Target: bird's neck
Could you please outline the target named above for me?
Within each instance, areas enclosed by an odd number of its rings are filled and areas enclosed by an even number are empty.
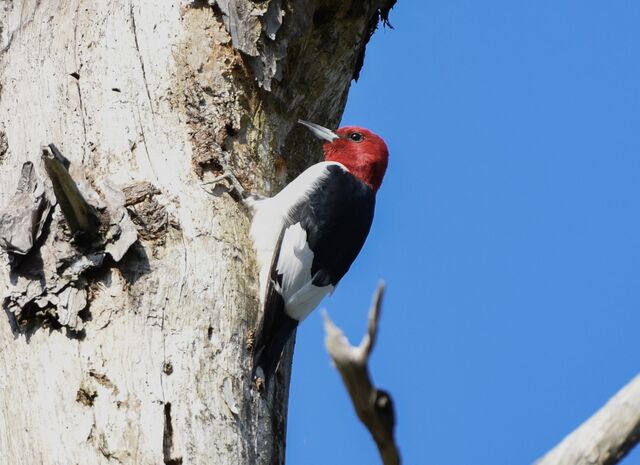
[[[326,161],[332,161],[340,163],[354,176],[370,187],[375,193],[379,189],[386,170],[386,160],[378,160],[372,161],[361,158],[357,158],[350,156],[340,156],[340,154],[327,154]]]

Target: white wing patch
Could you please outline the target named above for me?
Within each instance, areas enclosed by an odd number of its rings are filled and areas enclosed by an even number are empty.
[[[251,227],[251,235],[256,252],[260,271],[260,298],[263,303],[269,281],[270,269],[275,247],[290,210],[299,202],[304,200],[312,189],[329,173],[328,166],[339,166],[346,170],[339,162],[320,162],[308,168],[275,196],[271,198],[249,202],[248,206],[253,210],[254,215]],[[310,274],[310,264],[308,269]],[[321,298],[316,300],[320,302]]]
[[[277,273],[282,275],[282,290],[286,313],[292,318],[301,321],[318,305],[325,295],[332,291],[335,286],[318,287],[312,284],[311,270],[314,254],[308,246],[306,232],[299,222],[285,229],[276,268]]]

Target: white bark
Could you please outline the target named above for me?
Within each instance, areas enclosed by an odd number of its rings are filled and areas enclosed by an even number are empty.
[[[246,187],[267,193],[319,156],[301,130],[292,129],[298,116],[334,125],[342,112],[348,88],[379,6],[374,0],[334,10],[315,1],[269,1],[181,2],[57,0],[5,0],[0,6],[0,208],[10,208],[23,162],[32,161],[41,187],[49,184],[40,159],[40,145],[54,143],[71,162],[70,173],[92,205],[121,203],[123,191],[139,240],[121,260],[111,244],[103,248],[110,253],[101,263],[77,273],[64,272],[60,259],[73,257],[75,264],[87,262],[87,252],[71,246],[58,206],[20,269],[3,262],[0,272],[4,302],[6,316],[0,323],[0,463],[23,464],[204,464],[279,463],[283,462],[290,350],[285,354],[281,381],[265,396],[258,395],[249,380],[251,331],[259,319],[256,273],[245,211],[219,188],[213,197],[200,188],[200,182],[217,174],[223,161],[230,163]],[[38,267],[38,276],[24,274],[27,267]]]

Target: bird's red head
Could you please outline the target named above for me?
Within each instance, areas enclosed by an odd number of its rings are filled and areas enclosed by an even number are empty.
[[[300,123],[308,127],[318,137],[326,141],[323,145],[325,160],[338,162],[344,165],[350,172],[372,188],[374,192],[378,190],[382,182],[388,163],[388,149],[383,139],[367,129],[354,126],[343,127],[334,132],[315,124],[300,120]]]

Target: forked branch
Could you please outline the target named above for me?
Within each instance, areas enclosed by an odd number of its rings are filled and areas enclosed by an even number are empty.
[[[388,393],[375,387],[370,378],[368,367],[368,361],[375,343],[381,307],[384,284],[380,283],[375,293],[368,320],[368,329],[359,346],[355,347],[351,345],[340,329],[334,325],[326,312],[323,313],[326,336],[325,343],[333,362],[340,374],[351,398],[358,417],[370,432],[377,446],[384,465],[400,465],[399,451],[394,438],[395,416],[392,398]]]
[[[400,461],[399,453],[394,437],[395,418],[392,400],[388,393],[375,388],[371,381],[368,369],[368,360],[375,343],[380,313],[381,302],[384,286],[381,282],[376,292],[369,315],[368,330],[358,347],[351,346],[341,330],[334,325],[326,312],[323,314],[326,337],[325,344],[334,364],[341,376],[354,405],[358,417],[368,429],[376,442],[384,465],[398,465]],[[640,375],[637,375],[596,413],[533,465],[616,465],[640,440]]]

